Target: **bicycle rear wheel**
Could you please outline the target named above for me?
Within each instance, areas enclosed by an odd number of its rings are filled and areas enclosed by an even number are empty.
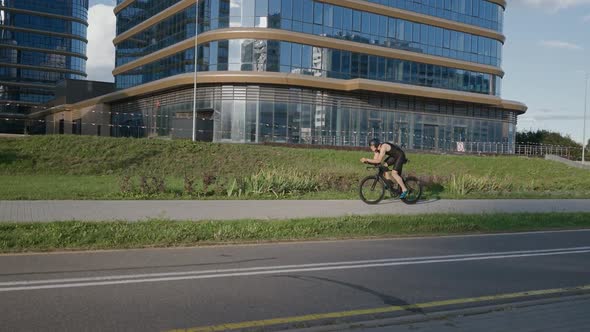
[[[383,182],[376,176],[369,176],[360,181],[359,193],[361,200],[367,204],[376,204],[380,202],[383,198],[385,193],[385,188]]]
[[[407,196],[403,199],[401,199],[404,203],[409,204],[414,204],[420,199],[422,192],[422,184],[418,178],[414,177],[407,177],[404,182],[408,190],[408,192]]]

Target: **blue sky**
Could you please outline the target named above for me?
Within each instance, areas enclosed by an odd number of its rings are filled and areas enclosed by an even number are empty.
[[[530,129],[546,129],[571,135],[577,141],[582,142],[584,103],[584,71],[590,72],[590,0],[550,1],[517,0],[510,1],[505,15],[504,32],[507,37],[503,52],[503,68],[506,73],[503,83],[502,98],[517,100],[526,103],[529,109],[524,116],[519,117],[519,130]],[[586,140],[590,137],[587,127]]]
[[[507,40],[503,50],[503,68],[506,73],[503,81],[502,98],[524,102],[529,108],[524,116],[519,117],[518,130],[545,129],[569,135],[581,143],[584,106],[584,70],[590,74],[590,0],[508,0],[508,5],[505,15],[504,30]],[[114,65],[114,48],[110,47],[114,33],[114,16],[111,11],[115,4],[115,0],[90,0],[90,22],[100,22],[102,29],[89,29],[89,52],[88,71],[90,79],[113,81],[111,73]],[[586,139],[590,138],[590,128],[587,128]]]

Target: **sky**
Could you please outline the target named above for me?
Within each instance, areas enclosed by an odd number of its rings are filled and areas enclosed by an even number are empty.
[[[524,102],[528,107],[526,114],[518,118],[518,131],[543,129],[557,132],[570,136],[578,142],[582,142],[584,109],[585,71],[590,75],[590,0],[508,0],[504,23],[504,33],[507,39],[503,49],[503,60],[502,67],[505,72],[502,89],[502,98]],[[89,38],[87,72],[90,80],[114,81],[111,72],[114,67],[114,47],[111,40],[115,37],[115,18],[113,11],[115,0],[90,0],[88,39]],[[587,121],[586,140],[590,139],[590,122]],[[587,119],[590,120],[590,107],[589,105]]]

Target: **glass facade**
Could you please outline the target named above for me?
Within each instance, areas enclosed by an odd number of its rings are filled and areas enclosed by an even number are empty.
[[[428,15],[502,32],[504,8],[498,4],[482,0],[368,0],[368,2]],[[134,2],[117,14],[118,27],[116,32],[120,34],[181,0],[143,0]],[[229,10],[229,8],[248,7],[253,8],[252,0],[203,0],[204,5],[216,9]],[[263,8],[281,7],[280,0],[262,0],[256,2],[258,17],[263,16]],[[288,0],[287,2],[303,3],[301,0]],[[118,0],[117,5],[124,1]],[[222,21],[227,20],[222,16]]]
[[[360,78],[477,93],[485,94],[496,93],[492,75],[464,70],[409,61],[386,58],[340,50],[316,47],[294,43],[278,41],[236,39],[203,44],[198,47],[199,57],[199,71],[259,71],[282,72],[341,79],[353,79]],[[193,71],[194,65],[193,49],[190,49],[137,68],[116,77],[117,88],[126,88],[175,75]]]
[[[7,86],[4,90],[0,91],[0,100],[16,100],[21,102],[38,103],[45,103],[53,98],[53,92],[49,90],[36,88],[23,87],[13,88],[11,86]]]
[[[361,11],[310,0],[262,0],[252,1],[252,8],[246,7],[247,0],[227,2],[232,6],[222,6],[224,0],[202,1],[199,10],[199,31],[203,32],[230,27],[251,27],[279,29],[315,35],[420,53],[495,66],[501,66],[502,43],[498,40],[457,31]],[[117,46],[117,66],[121,65],[194,36],[194,24],[195,7],[193,6],[135,35]]]
[[[44,0],[4,0],[4,6],[11,8],[22,9],[65,16],[75,18],[86,22],[88,18],[88,14],[89,0],[50,0],[52,1]]]
[[[505,144],[507,148],[513,144],[516,117],[514,113],[480,104],[463,103],[400,95],[362,92],[352,93],[261,85],[199,86],[197,94],[197,107],[199,115],[210,113],[210,118],[199,117],[201,135],[209,134],[215,142],[256,143],[268,142],[349,146],[366,146],[370,138],[375,137],[399,144],[407,149],[448,151],[456,149],[456,142],[491,142]],[[193,91],[191,87],[185,89],[112,104],[112,136],[146,137],[155,135],[186,139],[191,137]],[[208,130],[202,123],[212,120],[213,124]]]
[[[24,32],[5,29],[3,30],[4,36],[0,41],[0,43],[4,44],[42,49],[48,51],[59,51],[76,53],[83,57],[85,56],[86,52],[87,43],[82,40],[58,36],[54,36],[44,33]]]
[[[494,30],[501,32],[503,27],[503,22],[504,8],[498,4],[482,0],[368,0],[369,2],[416,12],[437,17],[460,22]]]
[[[86,68],[86,60],[83,58],[42,52],[24,51],[19,52],[19,56],[15,58],[10,56],[10,49],[0,49],[0,56],[5,61],[1,61],[5,64],[17,64],[33,66],[44,68],[56,68],[81,72],[85,72]]]
[[[458,142],[493,142],[513,146],[517,112],[488,105],[387,93],[360,91],[352,93],[290,86],[227,84],[199,86],[196,101],[200,119],[204,121],[197,134],[214,141],[231,142],[271,142],[363,146],[371,136],[398,143],[409,149],[440,150],[455,150]],[[352,45],[358,44],[373,45],[416,53],[497,67],[501,66],[503,42],[495,39],[411,20],[386,16],[349,8],[344,0],[339,6],[313,0],[203,0],[197,5],[189,7],[124,40],[115,47],[118,67],[193,37],[198,14],[198,34],[219,29],[246,28],[277,29],[347,41]],[[125,89],[176,75],[194,72],[196,50],[198,72],[276,72],[342,80],[363,79],[495,96],[501,96],[501,76],[454,67],[431,64],[426,60],[405,60],[315,45],[269,39],[243,38],[210,41],[148,63],[116,75],[116,88]],[[192,87],[179,87],[174,91],[162,92],[112,103],[112,135],[117,136],[165,136],[190,138],[192,134]],[[370,2],[502,32],[504,7],[482,0],[371,0]],[[122,33],[178,2],[174,0],[154,1],[134,1],[117,14],[117,33]]]
[[[85,39],[87,35],[87,27],[86,25],[76,21],[71,21],[55,18],[38,16],[19,13],[14,13],[4,19],[9,20],[13,22],[5,22],[5,26],[14,26],[31,29],[41,29],[45,31],[50,31],[59,33],[63,33],[75,35],[83,39]]]
[[[159,13],[169,7],[181,1],[179,0],[144,0],[140,1],[136,1],[131,4],[116,14],[117,20],[117,27],[116,34],[122,34],[134,26]],[[119,5],[123,0],[118,0]]]
[[[82,79],[86,78],[86,49],[88,0],[3,0],[4,9],[0,10],[1,19],[0,26],[0,44],[4,44],[0,49],[0,79],[3,83],[0,88],[0,114],[5,113],[25,115],[35,108],[35,104],[44,103],[54,98],[53,87],[58,80],[66,78]],[[58,18],[47,14],[63,16]],[[18,31],[25,28],[29,31]],[[18,10],[28,10],[23,13]]]
[[[187,9],[174,15],[168,19],[153,26],[139,33],[117,45],[116,50],[116,65],[119,66],[147,55],[187,39],[195,36],[195,24],[196,6],[192,6]]]

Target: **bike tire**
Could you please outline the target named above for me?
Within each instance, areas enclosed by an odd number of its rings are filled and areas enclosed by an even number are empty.
[[[361,180],[359,187],[359,194],[360,198],[364,203],[372,205],[377,204],[382,200],[385,194],[385,187],[383,182],[376,176],[368,176]],[[363,190],[365,186],[374,194],[369,197]]]
[[[408,194],[405,199],[401,199],[404,203],[409,205],[416,204],[421,197],[423,188],[421,181],[417,177],[410,176],[405,179],[405,183],[408,190]]]

